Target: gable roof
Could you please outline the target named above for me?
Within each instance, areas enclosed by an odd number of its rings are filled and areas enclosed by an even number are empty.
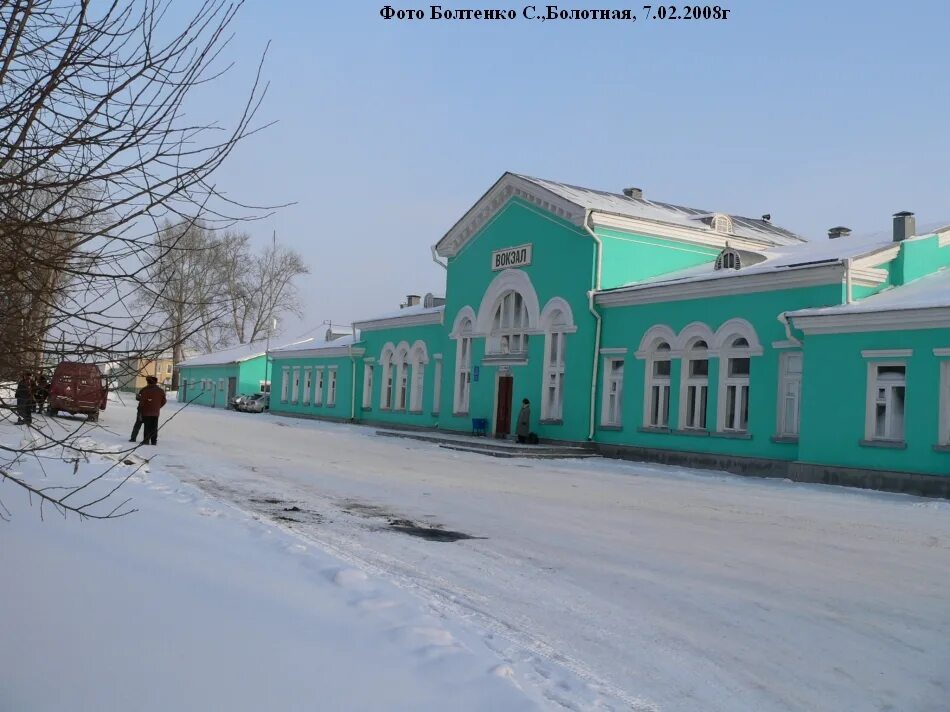
[[[241,345],[228,349],[192,357],[181,362],[178,367],[221,365],[243,362],[266,354],[266,342],[261,341]]]
[[[324,336],[317,336],[305,339],[301,341],[271,349],[269,353],[274,359],[306,356],[335,355],[350,351],[353,346],[358,343],[360,338],[358,329],[354,333],[342,336],[328,341]],[[353,353],[362,353],[362,349],[352,349]]]
[[[453,256],[514,196],[536,205],[578,226],[582,226],[587,211],[606,216],[616,216],[674,228],[697,235],[708,234],[744,239],[762,247],[803,243],[806,239],[763,219],[757,219],[649,200],[645,198],[601,191],[514,173],[506,172],[462,217],[436,244],[435,249],[443,257]],[[707,223],[713,215],[728,215],[732,222],[732,231],[727,234],[714,232]]]

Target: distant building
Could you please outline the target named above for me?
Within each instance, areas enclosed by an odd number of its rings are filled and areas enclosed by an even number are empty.
[[[146,358],[137,358],[126,360],[111,371],[117,378],[117,389],[125,391],[137,391],[146,386],[146,376],[157,376],[160,385],[166,389],[171,387],[174,365],[171,351],[152,359]]]

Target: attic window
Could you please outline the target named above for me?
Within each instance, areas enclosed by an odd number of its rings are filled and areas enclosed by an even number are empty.
[[[729,216],[721,213],[717,213],[712,216],[711,225],[714,231],[721,233],[733,233],[733,222]]]
[[[728,269],[732,269],[737,270],[741,268],[741,259],[738,252],[727,245],[717,257],[714,266],[715,270]]]

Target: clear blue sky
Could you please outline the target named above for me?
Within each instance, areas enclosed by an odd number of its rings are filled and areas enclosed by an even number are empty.
[[[296,202],[271,219],[246,226],[262,244],[276,228],[279,240],[303,252],[314,272],[302,285],[307,324],[329,319],[344,322],[392,310],[406,293],[443,290],[444,273],[430,261],[429,248],[506,169],[615,192],[633,184],[655,199],[754,216],[770,212],[774,222],[813,238],[823,238],[829,226],[844,224],[857,232],[887,230],[892,212],[911,209],[924,224],[950,218],[950,42],[950,3],[726,1],[732,12],[728,21],[688,22],[399,22],[380,19],[381,2],[251,2],[241,11],[231,52],[236,68],[196,99],[197,109],[229,120],[265,42],[272,41],[264,72],[271,86],[259,119],[280,123],[245,143],[218,175],[219,186],[241,200],[260,203]],[[562,3],[564,7],[640,9],[641,5],[607,1]],[[443,7],[523,7],[525,3],[444,3]]]

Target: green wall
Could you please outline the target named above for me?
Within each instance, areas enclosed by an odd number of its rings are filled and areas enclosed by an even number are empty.
[[[950,333],[946,330],[935,329],[818,335],[806,336],[802,403],[800,460],[807,463],[949,475],[950,471],[950,453],[933,451],[938,435],[939,364],[942,358],[933,355],[933,349],[950,347]],[[894,449],[864,446],[859,444],[865,437],[865,415],[868,361],[876,362],[895,361],[906,363],[905,437],[907,449]],[[862,350],[913,349],[913,355],[907,358],[862,358]]]
[[[265,355],[237,363],[201,366],[181,367],[180,380],[187,380],[189,384],[183,398],[179,390],[181,400],[202,405],[223,408],[227,408],[227,380],[232,377],[237,378],[236,394],[257,393],[260,389],[260,382],[265,380]],[[200,383],[204,379],[210,379],[217,383],[222,379],[226,380],[223,392],[216,388],[201,390]],[[195,381],[200,385],[190,386],[191,381]]]
[[[797,445],[771,441],[776,431],[779,357],[785,350],[772,348],[773,341],[786,341],[787,333],[777,317],[782,311],[840,303],[840,284],[824,286],[648,304],[605,308],[602,348],[626,348],[622,411],[622,431],[597,428],[596,439],[605,443],[634,445],[643,447],[791,460],[797,457]],[[704,322],[714,334],[723,323],[735,317],[752,323],[764,353],[751,358],[750,379],[748,439],[674,433],[642,432],[646,361],[635,357],[642,337],[654,325],[667,325],[678,335],[690,322]],[[709,387],[707,407],[708,430],[715,430],[718,404],[719,358],[709,359]],[[682,428],[678,421],[681,358],[674,358],[671,365],[670,416],[671,431]],[[603,376],[598,376],[597,423],[601,417]]]
[[[328,357],[311,357],[293,358],[277,357],[272,360],[273,386],[270,401],[270,409],[272,413],[348,420],[351,416],[351,398],[353,362],[348,355]],[[304,370],[308,368],[313,369],[317,367],[323,368],[322,400],[319,406],[314,403],[314,396],[318,383],[315,375],[311,378],[310,399],[309,404],[304,403],[303,392],[305,384]],[[335,405],[327,405],[327,394],[329,390],[329,371],[330,367],[335,367],[337,376]],[[296,367],[300,367],[300,385],[297,402],[292,401],[293,393],[292,384],[293,374]],[[287,401],[282,401],[284,370],[289,378],[287,393]],[[362,365],[362,358],[355,355],[358,386]],[[357,399],[357,414],[360,403]]]
[[[716,248],[676,242],[659,238],[604,228],[597,228],[596,232],[602,241],[603,250],[601,288],[607,289],[706,263],[713,263],[721,250]]]

